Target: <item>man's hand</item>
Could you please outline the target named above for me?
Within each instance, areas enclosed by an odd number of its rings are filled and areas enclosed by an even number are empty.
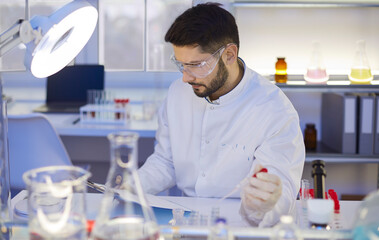
[[[265,213],[273,209],[275,205],[280,197],[282,192],[282,184],[280,178],[277,176],[264,171],[260,172],[262,169],[262,165],[257,165],[254,172],[255,177],[251,177],[248,182],[243,189],[241,197],[242,201],[241,209],[241,213],[251,221],[251,220],[257,223],[263,218]]]

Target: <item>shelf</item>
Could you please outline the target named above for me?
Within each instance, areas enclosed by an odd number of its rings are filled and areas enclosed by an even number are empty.
[[[302,75],[288,75],[288,79],[287,83],[281,84],[283,83],[275,83],[274,79],[274,75],[270,75],[268,76],[264,76],[279,87],[284,91],[289,92],[287,91],[302,92],[334,92],[370,92],[379,93],[379,76],[377,75],[374,76],[374,80],[369,84],[362,85],[356,84],[351,84],[346,75],[334,75],[330,76],[328,82],[321,84],[309,83],[305,81]]]
[[[371,155],[349,154],[345,154],[337,152],[329,148],[324,144],[322,142],[318,142],[316,150],[307,150],[306,154],[306,158],[305,161],[308,162],[319,159],[329,163],[379,163],[379,155]]]
[[[337,8],[344,7],[379,7],[379,1],[375,0],[369,1],[335,1],[325,1],[321,0],[315,1],[308,1],[286,0],[263,1],[247,0],[235,0],[233,4],[236,7],[293,7],[310,8],[319,7],[328,8],[339,7]]]

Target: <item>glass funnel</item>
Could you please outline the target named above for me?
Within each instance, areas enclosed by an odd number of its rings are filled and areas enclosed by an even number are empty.
[[[323,60],[322,54],[319,42],[315,41],[312,45],[312,49],[310,61],[308,65],[306,75],[305,73],[304,78],[307,82],[312,83],[325,83],[329,78],[324,65]]]
[[[349,76],[349,78],[352,84],[370,84],[373,78],[366,53],[365,48],[365,42],[364,40],[360,40],[358,41],[357,42],[357,48],[355,53],[354,58],[353,64],[351,68],[351,72]]]
[[[151,208],[147,203],[140,183],[137,171],[137,148],[138,134],[130,132],[118,132],[107,136],[110,142],[111,166],[107,176],[106,189],[92,233],[91,239],[96,240],[109,239],[107,240],[119,239],[148,240],[146,239],[154,240],[159,238],[159,231],[154,214]]]

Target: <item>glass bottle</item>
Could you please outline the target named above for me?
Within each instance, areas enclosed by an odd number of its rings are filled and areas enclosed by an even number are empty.
[[[351,68],[351,72],[349,76],[349,78],[352,84],[370,84],[373,79],[373,74],[372,76],[371,71],[365,49],[365,42],[364,40],[360,40],[358,41],[357,42],[357,48],[355,53],[354,58],[353,64]]]
[[[229,239],[229,235],[228,233],[226,219],[224,218],[219,218],[217,219],[216,219],[214,224],[211,228],[210,233],[207,239],[208,240],[227,240]]]
[[[293,218],[292,216],[288,215],[284,215],[280,217],[280,221],[273,229],[273,233],[270,238],[272,240],[301,240],[303,239],[300,231],[296,224],[294,223]]]
[[[278,83],[286,83],[287,81],[287,64],[284,57],[278,57],[275,66],[275,71],[276,69],[275,76],[275,82]]]
[[[312,45],[313,45],[313,49],[311,54],[311,58],[308,66],[306,74],[305,73],[304,78],[307,82],[312,83],[325,83],[328,79],[329,78],[326,71],[323,61],[322,55],[319,42],[315,41]]]
[[[96,240],[109,239],[107,240],[122,239],[155,240],[159,238],[159,229],[153,212],[150,206],[148,205],[140,183],[137,171],[137,148],[138,134],[130,132],[120,132],[107,135],[110,142],[111,158],[111,166],[107,176],[106,189],[100,207],[92,233],[91,239]]]
[[[317,146],[317,132],[315,128],[315,124],[311,123],[307,123],[309,124],[306,124],[306,128],[304,132],[304,138],[305,148],[308,150],[315,150]]]

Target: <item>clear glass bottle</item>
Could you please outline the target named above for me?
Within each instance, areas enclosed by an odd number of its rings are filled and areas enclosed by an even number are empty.
[[[211,230],[209,235],[207,239],[210,240],[227,240],[229,239],[229,235],[228,233],[226,219],[224,218],[220,218],[216,219],[216,220],[214,224],[216,224],[215,225],[211,227]]]
[[[365,42],[364,40],[361,40],[357,41],[357,48],[355,53],[354,58],[353,64],[351,68],[351,72],[349,76],[349,78],[352,84],[370,84],[373,79],[373,74],[372,76],[371,71],[366,53],[365,46]]]
[[[278,57],[275,66],[275,82],[278,83],[286,83],[287,81],[287,64],[284,57]]]
[[[172,218],[169,222],[169,225],[176,226],[180,226],[185,224],[184,211],[184,209],[180,208],[174,208],[176,209],[172,209],[173,220]]]
[[[329,78],[324,65],[323,60],[322,54],[319,42],[315,41],[312,45],[313,51],[312,49],[311,57],[307,70],[306,74],[304,75],[304,79],[309,83],[325,83]]]
[[[91,239],[96,240],[108,239],[106,240],[121,239],[126,240],[130,239],[147,240],[155,240],[159,238],[159,229],[153,212],[150,206],[148,205],[140,183],[137,171],[137,148],[138,134],[130,132],[120,132],[108,135],[110,143],[111,157],[111,166],[107,177],[106,188],[100,207],[98,215],[92,232]]]
[[[289,215],[284,215],[280,217],[280,222],[273,228],[273,232],[270,238],[270,240],[302,240],[303,238],[299,229],[293,220],[293,217]]]

